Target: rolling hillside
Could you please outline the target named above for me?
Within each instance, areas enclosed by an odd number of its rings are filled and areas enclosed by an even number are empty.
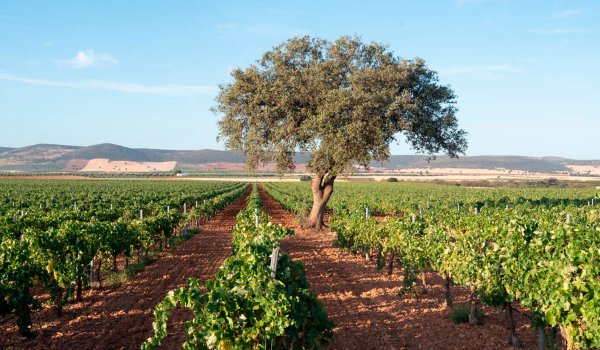
[[[45,144],[41,144],[18,148],[0,147],[0,170],[59,171],[63,170],[74,171],[83,169],[89,160],[96,159],[108,159],[112,161],[151,162],[177,162],[177,168],[182,170],[229,169],[242,169],[245,160],[244,156],[236,152],[206,149],[202,150],[163,150],[159,149],[131,148],[113,144],[105,143],[85,147]],[[372,163],[371,166],[377,169],[432,169],[439,168],[462,169],[486,169],[490,170],[503,169],[514,171],[544,173],[572,172],[571,165],[596,167],[600,166],[600,160],[573,160],[557,157],[492,156],[471,156],[458,159],[451,159],[443,156],[428,162],[428,157],[420,155],[392,155],[387,163]],[[307,154],[298,154],[295,158],[299,170],[304,169],[302,165],[306,162]]]

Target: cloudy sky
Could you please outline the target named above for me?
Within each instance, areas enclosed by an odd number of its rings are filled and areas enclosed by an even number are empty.
[[[437,0],[417,1],[157,1],[146,0],[60,1],[3,0],[0,5],[0,146],[19,147],[39,143],[86,145],[109,142],[131,147],[183,149],[224,148],[216,140],[218,115],[209,112],[219,85],[230,81],[229,71],[235,67],[246,67],[260,57],[263,52],[293,36],[308,35],[331,39],[348,34],[358,34],[365,40],[385,43],[399,56],[405,58],[421,57],[439,74],[441,83],[452,85],[458,97],[460,125],[469,132],[469,155],[505,155],[560,156],[584,159],[600,159],[600,111],[600,1]],[[403,142],[392,147],[393,154],[414,154]]]

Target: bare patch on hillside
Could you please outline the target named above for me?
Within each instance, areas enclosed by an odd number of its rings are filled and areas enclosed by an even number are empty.
[[[165,162],[143,162],[121,161],[113,161],[106,159],[96,158],[98,159],[91,159],[81,171],[84,172],[115,172],[119,173],[142,172],[161,172],[172,171],[175,169],[177,162],[173,161]]]
[[[65,171],[77,171],[81,170],[85,168],[89,161],[90,160],[82,159],[72,159],[74,160],[69,160],[65,165],[63,169]]]
[[[237,170],[242,171],[247,170],[246,164],[244,163],[214,162],[216,163],[209,163],[199,164],[199,168],[203,170],[224,170],[228,171]],[[256,171],[276,171],[276,166],[273,162],[268,164],[257,167]],[[295,172],[306,172],[306,168],[305,164],[296,164]]]
[[[567,165],[567,167],[577,174],[594,175],[600,175],[600,165]]]

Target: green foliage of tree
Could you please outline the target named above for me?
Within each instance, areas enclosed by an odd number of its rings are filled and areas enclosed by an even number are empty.
[[[213,110],[224,115],[219,124],[219,138],[223,139],[227,148],[240,151],[247,156],[247,164],[250,169],[274,160],[280,173],[294,168],[293,156],[297,150],[310,152],[306,168],[315,174],[312,182],[313,205],[307,226],[319,229],[323,226],[323,216],[326,205],[333,191],[335,177],[352,169],[353,164],[368,166],[371,161],[384,161],[390,157],[390,145],[401,132],[416,151],[433,155],[442,151],[455,158],[467,149],[466,132],[458,128],[456,115],[455,95],[450,87],[439,84],[436,72],[428,68],[422,59],[406,60],[398,57],[387,47],[378,43],[363,43],[359,37],[344,36],[332,42],[326,40],[305,36],[293,38],[267,52],[254,64],[245,69],[237,69],[232,72],[233,82],[222,86]]]

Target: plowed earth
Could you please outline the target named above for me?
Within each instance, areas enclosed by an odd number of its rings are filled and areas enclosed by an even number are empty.
[[[284,209],[261,189],[260,193],[265,210],[273,216],[272,222],[283,224],[295,230],[296,234],[282,241],[282,249],[290,254],[292,259],[303,261],[312,290],[324,305],[330,317],[337,325],[334,331],[335,336],[330,348],[337,349],[509,349],[505,314],[502,310],[485,307],[482,325],[454,324],[450,318],[450,311],[443,306],[444,296],[443,280],[438,274],[427,273],[427,292],[423,291],[422,285],[416,286],[416,293],[398,297],[402,284],[401,270],[396,268],[390,277],[382,270],[376,270],[374,261],[366,261],[364,256],[335,247],[335,234],[329,231],[317,233],[302,229],[298,226],[295,216]],[[536,335],[527,317],[515,312],[518,336],[524,349],[536,349]],[[465,288],[453,286],[451,292],[454,304],[467,303],[469,293]]]
[[[33,330],[38,336],[33,340],[27,340],[18,335],[14,320],[0,324],[0,349],[8,348],[17,349],[138,349],[143,341],[152,335],[153,309],[166,295],[168,291],[183,286],[189,277],[196,277],[202,280],[212,279],[223,262],[231,253],[231,233],[237,212],[246,207],[245,199],[249,192],[202,225],[202,231],[178,246],[174,253],[161,258],[120,287],[102,290],[85,291],[83,302],[66,304],[62,318],[57,318],[48,305],[33,314]],[[191,317],[191,313],[186,310],[175,310],[172,314],[169,325],[169,335],[163,344],[165,349],[180,348],[186,337],[182,322]]]

